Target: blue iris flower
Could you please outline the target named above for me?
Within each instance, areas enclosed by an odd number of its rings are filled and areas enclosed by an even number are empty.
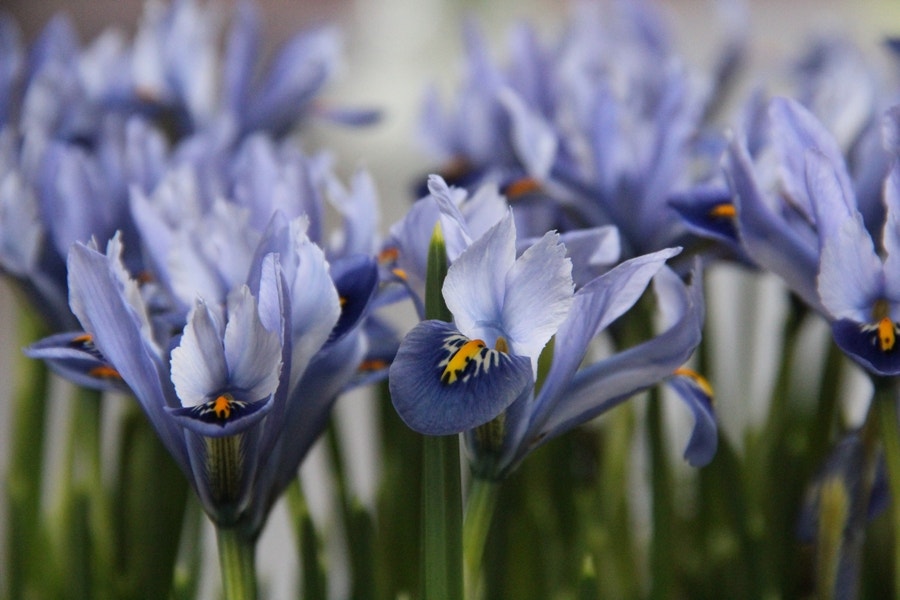
[[[473,468],[480,477],[505,477],[533,448],[611,408],[637,392],[669,378],[687,360],[699,342],[704,308],[699,284],[687,286],[663,264],[680,251],[672,248],[626,261],[575,291],[571,262],[556,233],[548,233],[517,258],[515,223],[509,212],[498,223],[464,249],[450,265],[443,287],[443,295],[454,322],[422,321],[404,338],[390,371],[390,388],[395,409],[408,426],[424,434],[440,435],[464,432]],[[650,280],[654,278],[660,303],[667,315],[669,326],[661,335],[593,364],[582,365],[592,340],[639,299]],[[716,427],[709,396],[694,378],[686,377],[679,384],[696,417],[696,427],[687,455],[694,465],[709,462],[716,448]],[[548,373],[538,383],[538,361],[544,351],[553,356]]]
[[[390,235],[382,251],[383,263],[389,271],[385,278],[400,279],[409,290],[418,310],[420,318],[424,318],[423,302],[425,289],[426,261],[430,237],[436,223],[443,225],[448,260],[452,263],[470,244],[507,216],[511,205],[493,182],[485,183],[469,194],[465,188],[450,186],[440,175],[430,175],[427,184],[429,194],[416,202],[402,219],[391,227]],[[597,275],[609,269],[619,259],[620,249],[618,230],[611,225],[562,233],[560,238],[572,263],[574,285],[579,287]],[[519,255],[536,242],[540,236],[516,236],[516,251]],[[520,213],[518,205],[513,205],[512,212],[517,231],[522,224],[530,232],[529,215]]]
[[[834,339],[842,350],[872,373],[879,375],[900,375],[900,357],[896,350],[896,337],[900,331],[900,280],[897,275],[900,268],[900,237],[897,225],[900,214],[900,167],[895,163],[885,182],[884,195],[886,214],[880,244],[867,229],[846,175],[846,169],[842,160],[836,163],[826,154],[811,149],[805,156],[806,176],[811,203],[815,212],[820,248],[817,282],[817,291],[825,314],[831,322]]]
[[[112,239],[105,255],[86,245],[74,244],[69,256],[69,282],[71,309],[84,327],[82,356],[89,350],[135,395],[163,442],[188,477],[211,518],[218,524],[244,527],[252,536],[259,532],[273,502],[295,475],[299,463],[326,423],[331,404],[353,376],[366,347],[354,333],[364,317],[378,277],[374,260],[360,260],[336,274],[331,273],[323,252],[306,237],[304,219],[290,221],[277,217],[251,256],[245,281],[221,288],[200,286],[180,327],[164,328],[147,301],[147,290],[131,278],[121,260],[121,238]],[[208,278],[197,266],[198,280]],[[354,309],[342,309],[342,299]]]

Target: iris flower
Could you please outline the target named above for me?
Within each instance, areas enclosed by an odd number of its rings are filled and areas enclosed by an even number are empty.
[[[806,155],[806,176],[811,202],[815,212],[820,245],[817,290],[826,315],[832,323],[833,336],[839,347],[869,371],[877,375],[900,375],[900,358],[896,351],[897,336],[900,332],[900,263],[900,230],[897,223],[900,218],[900,167],[895,163],[885,183],[884,194],[886,217],[879,245],[866,228],[863,217],[856,203],[843,161],[835,163],[829,156],[811,149]]]
[[[442,292],[454,322],[427,320],[416,325],[402,342],[390,372],[390,388],[396,412],[413,429],[432,436],[464,432],[474,473],[486,478],[505,477],[533,448],[613,407],[635,393],[672,377],[699,343],[703,309],[699,285],[687,286],[663,264],[680,251],[674,248],[629,260],[575,291],[571,275],[572,266],[556,233],[548,233],[516,259],[516,228],[509,214],[465,249],[449,267]],[[634,304],[654,276],[660,305],[668,317],[669,328],[655,338],[587,366],[582,365],[593,339]],[[687,455],[693,464],[707,463],[716,448],[716,428],[709,397],[692,385],[686,397],[697,421]],[[546,376],[538,377],[538,363],[543,353],[552,360]]]
[[[467,29],[468,72],[455,106],[445,111],[434,94],[428,97],[423,119],[426,140],[435,153],[465,175],[455,180],[473,189],[481,180],[498,181],[511,199],[539,198],[542,212],[532,215],[542,223],[541,232],[553,228],[563,231],[614,224],[620,231],[623,256],[630,257],[682,243],[687,230],[667,201],[674,191],[691,183],[685,177],[700,154],[705,161],[709,151],[699,150],[695,138],[704,126],[704,118],[718,100],[741,51],[740,35],[728,39],[727,60],[711,78],[713,86],[702,86],[681,63],[662,21],[647,2],[628,2],[607,14],[594,7],[581,6],[566,27],[565,36],[553,45],[542,45],[534,31],[522,25],[513,32],[509,64],[497,66],[473,26]]]
[[[137,282],[131,279],[121,261],[120,238],[110,241],[105,255],[87,245],[75,244],[69,258],[71,308],[88,334],[91,347],[135,395],[162,440],[192,484],[211,519],[220,526],[238,526],[252,538],[258,533],[272,504],[294,475],[305,452],[323,428],[332,402],[363,357],[351,333],[358,323],[376,280],[374,262],[348,269],[337,279],[350,304],[361,307],[352,314],[342,313],[340,296],[321,250],[306,238],[302,221],[275,226],[253,259],[247,280],[232,287],[223,298],[196,296],[181,333],[161,333]],[[344,360],[334,365],[336,353]]]

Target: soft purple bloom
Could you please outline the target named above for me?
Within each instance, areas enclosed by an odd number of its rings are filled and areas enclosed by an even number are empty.
[[[698,345],[704,309],[699,284],[688,287],[663,264],[680,250],[670,249],[629,260],[575,290],[571,263],[557,233],[547,233],[517,258],[515,224],[509,213],[483,235],[467,243],[455,257],[451,240],[465,234],[465,219],[444,219],[448,254],[452,259],[443,287],[443,296],[454,322],[421,321],[402,342],[390,372],[390,386],[394,405],[403,420],[413,429],[431,435],[464,432],[473,469],[480,477],[505,477],[534,447],[588,420],[646,388],[671,378]],[[582,364],[593,339],[637,301],[652,278],[656,281],[656,289],[668,328],[659,336],[588,366]],[[682,394],[696,415],[696,429],[687,454],[693,464],[706,464],[716,447],[715,421],[708,397],[693,386],[683,385]],[[538,361],[545,352],[551,359],[549,371],[538,383]]]

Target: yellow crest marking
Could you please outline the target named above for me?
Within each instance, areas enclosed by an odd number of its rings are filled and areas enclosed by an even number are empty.
[[[216,416],[221,419],[226,419],[230,417],[232,412],[231,403],[233,399],[229,394],[224,394],[219,396],[214,400],[212,409]]]
[[[446,384],[452,384],[456,382],[459,376],[463,373],[470,362],[478,357],[486,345],[482,340],[477,339],[466,342],[456,350],[450,358],[441,376],[441,381]]]
[[[894,324],[889,317],[883,317],[878,323],[878,337],[881,350],[885,352],[892,350],[896,341],[896,329]]]

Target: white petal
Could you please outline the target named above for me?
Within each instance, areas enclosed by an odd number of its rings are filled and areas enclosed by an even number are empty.
[[[225,354],[231,384],[247,392],[249,401],[265,399],[277,389],[281,368],[281,345],[277,331],[268,331],[263,326],[258,313],[256,301],[247,286],[242,286],[233,298],[229,310],[229,319],[225,330],[224,343]]]
[[[206,401],[209,395],[216,392],[227,384],[227,369],[222,339],[221,326],[213,312],[205,302],[198,300],[190,316],[179,346],[172,351],[171,366],[171,378],[178,396],[184,406],[196,406]]]
[[[448,308],[452,312],[458,328],[465,335],[471,338],[483,339],[491,345],[501,332],[502,320],[502,307],[505,293],[506,275],[515,262],[515,227],[510,210],[505,217],[482,237],[473,242],[450,266],[443,285],[443,295]]]
[[[550,232],[526,251],[515,263],[506,278],[506,293],[503,308],[503,319],[504,329],[509,336],[510,351],[514,354],[531,357],[534,366],[543,347],[565,319],[572,305],[574,289],[571,260],[566,257],[566,247],[560,243],[558,234]]]

